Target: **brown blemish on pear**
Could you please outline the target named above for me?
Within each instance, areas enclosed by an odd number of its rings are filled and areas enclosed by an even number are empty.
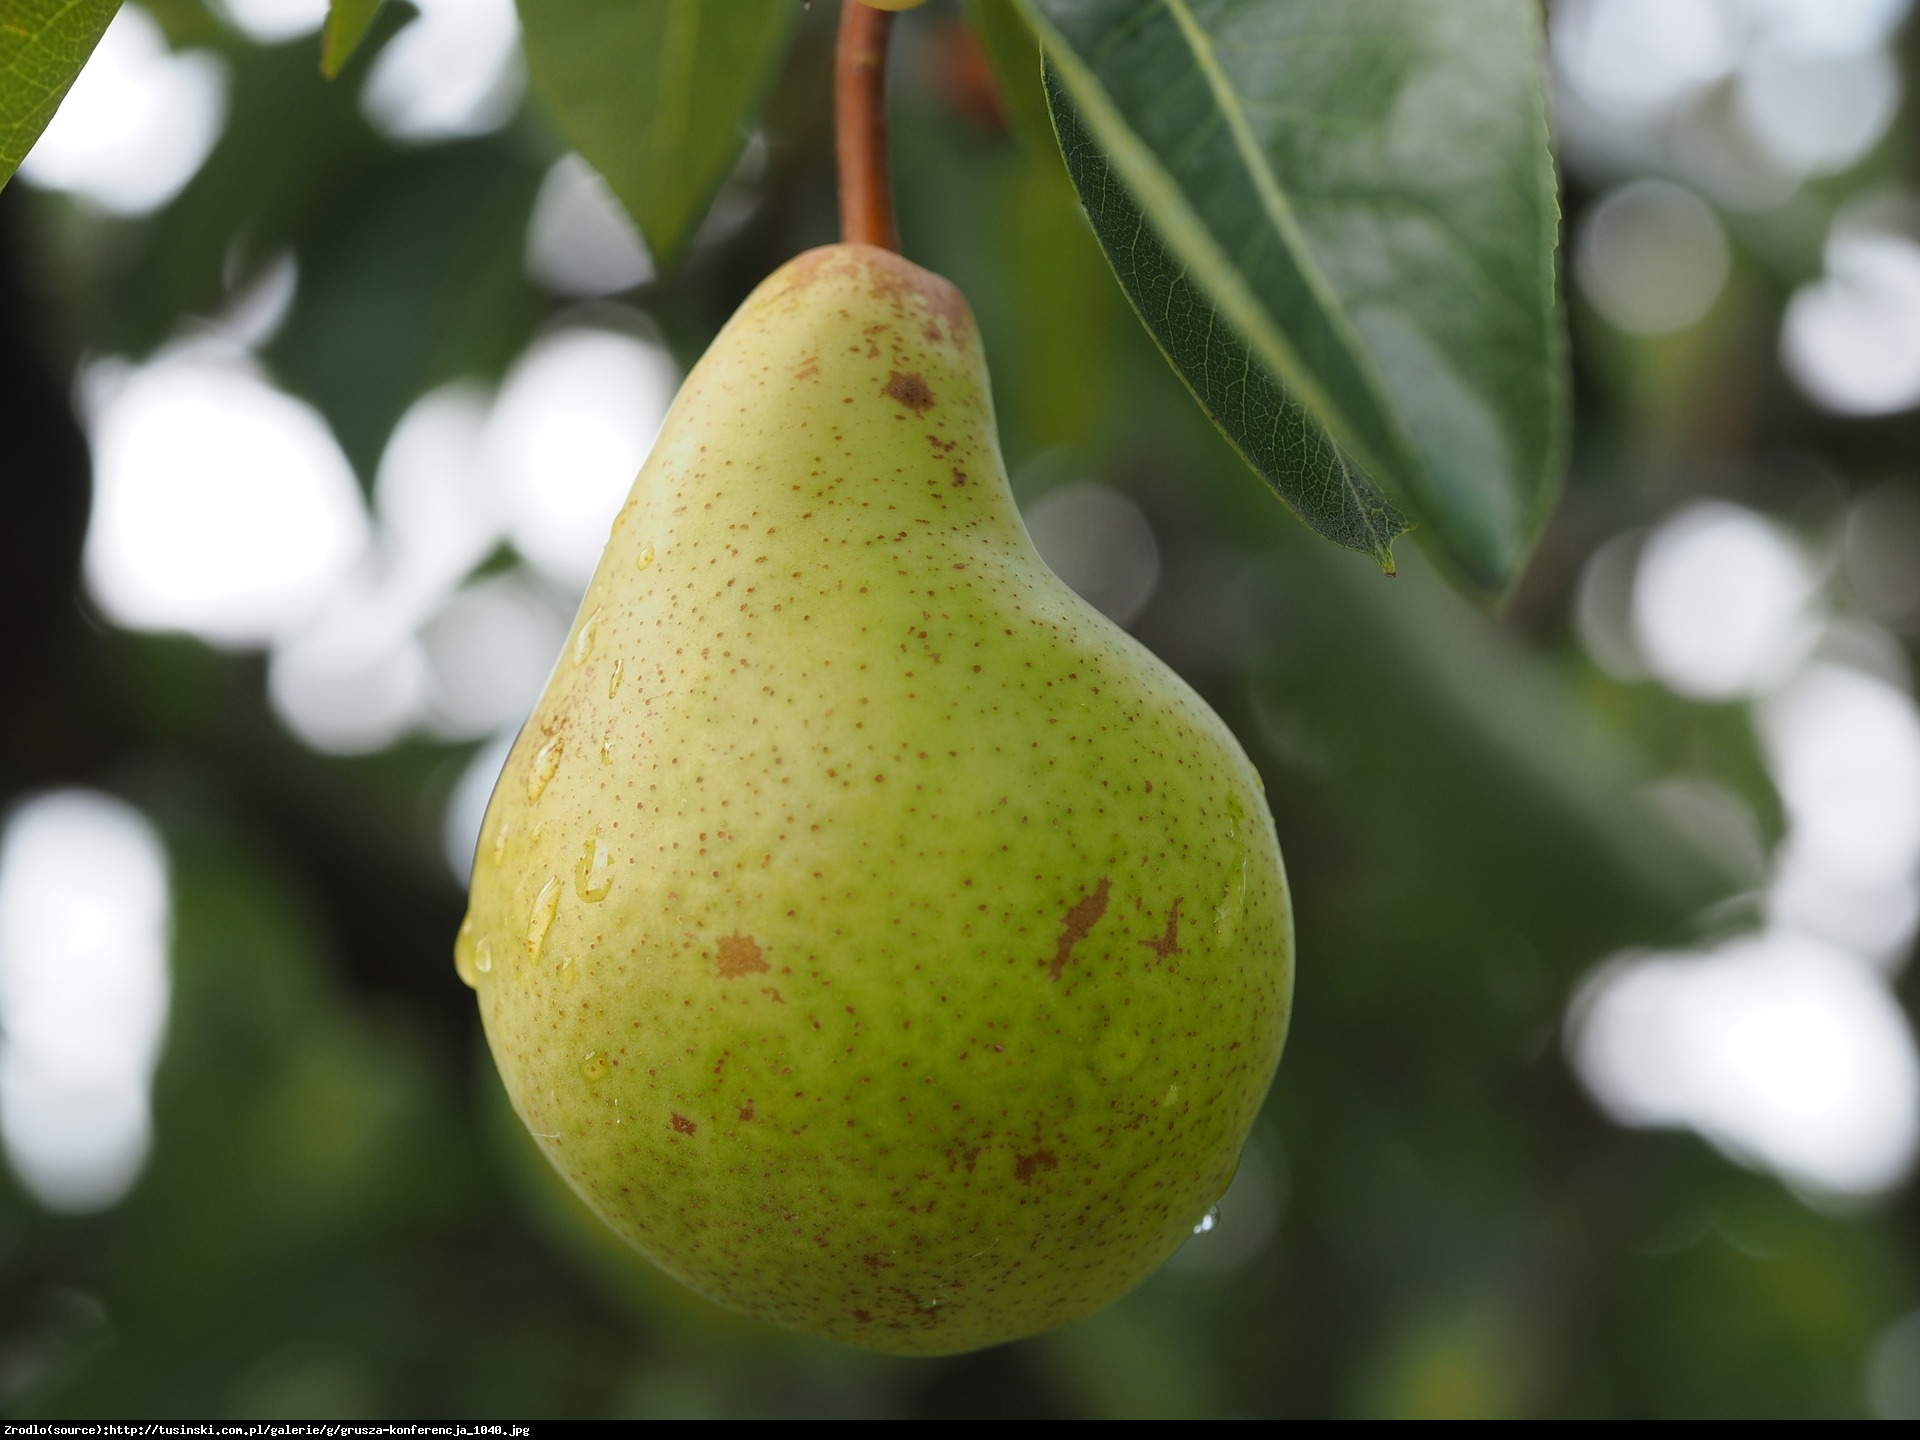
[[[1178,915],[1182,897],[1176,897],[1170,908],[1165,930],[1159,938],[1136,942],[1153,951],[1159,958],[1164,959],[1181,952],[1178,943]]]
[[[1042,1149],[1030,1154],[1017,1157],[1014,1169],[1014,1174],[1017,1181],[1023,1184],[1030,1184],[1036,1172],[1058,1170],[1058,1157],[1050,1150]]]
[[[1103,876],[1095,888],[1070,907],[1063,919],[1063,929],[1049,966],[1049,979],[1058,981],[1072,955],[1073,949],[1105,913],[1111,888],[1109,879]]]
[[[904,374],[896,370],[891,372],[889,380],[883,388],[884,394],[900,403],[917,415],[923,414],[936,403],[933,394],[920,374]]]
[[[720,938],[716,945],[716,970],[721,977],[732,978],[766,972],[770,969],[759,944],[750,936],[736,934]]]

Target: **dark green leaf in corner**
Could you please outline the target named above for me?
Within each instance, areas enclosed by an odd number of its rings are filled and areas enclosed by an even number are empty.
[[[1465,590],[1492,600],[1516,581],[1556,495],[1565,432],[1564,342],[1552,270],[1559,215],[1547,134],[1539,5],[1524,0],[1019,0],[1048,54],[1055,122],[1084,203],[1150,331],[1239,450],[1323,534],[1378,554],[1373,530],[1411,522],[1417,538]]]
[[[0,0],[0,186],[4,185],[45,128],[118,9],[121,0]]]
[[[331,0],[322,38],[321,63],[322,73],[329,79],[336,78],[368,32],[382,0]]]
[[[794,0],[518,0],[531,79],[568,139],[601,175],[634,218],[658,266],[670,266],[691,238],[715,193],[735,165],[784,58],[800,5]]]

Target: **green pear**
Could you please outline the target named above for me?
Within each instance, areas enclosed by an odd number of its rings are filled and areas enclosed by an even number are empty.
[[[986,1346],[1074,1321],[1135,1286],[1182,1243],[1225,1188],[1281,1054],[1292,994],[1292,923],[1281,858],[1257,774],[1223,723],[1177,676],[1057,580],[1026,538],[1003,470],[983,354],[969,308],[949,283],[880,248],[841,244],[803,254],[759,285],[685,382],[614,530],[553,677],[509,757],[485,819],[457,953],[513,1105],[556,1168],[608,1225],[694,1290],[753,1316],[859,1346],[930,1355]]]

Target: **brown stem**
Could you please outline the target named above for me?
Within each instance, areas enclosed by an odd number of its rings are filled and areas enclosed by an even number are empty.
[[[885,58],[893,13],[872,9],[857,0],[843,0],[835,63],[835,132],[843,242],[866,244],[899,251],[888,166],[885,100]]]

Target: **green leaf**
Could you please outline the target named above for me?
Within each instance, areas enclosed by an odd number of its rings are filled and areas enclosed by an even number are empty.
[[[1205,410],[1240,453],[1306,524],[1335,543],[1372,555],[1389,574],[1395,570],[1391,543],[1408,528],[1403,517],[1264,367],[1247,342],[1230,327],[1145,221],[1138,205],[1084,129],[1052,66],[1047,66],[1046,79],[1060,146],[1077,191],[1125,292],[1168,359]]]
[[[336,78],[367,34],[382,0],[331,0],[322,38],[321,71],[329,79]]]
[[[1019,0],[1047,52],[1055,124],[1090,216],[1148,328],[1240,452],[1323,534],[1377,554],[1403,512],[1428,550],[1464,589],[1495,599],[1516,581],[1556,493],[1565,431],[1564,340],[1552,267],[1559,217],[1546,123],[1538,4],[1525,0]]]
[[[690,240],[714,195],[737,161],[783,60],[800,7],[795,0],[534,0],[518,0],[531,78],[569,140],[602,176],[633,217],[658,266],[668,268]]]
[[[45,128],[117,10],[121,0],[0,0],[0,187],[4,185]]]

